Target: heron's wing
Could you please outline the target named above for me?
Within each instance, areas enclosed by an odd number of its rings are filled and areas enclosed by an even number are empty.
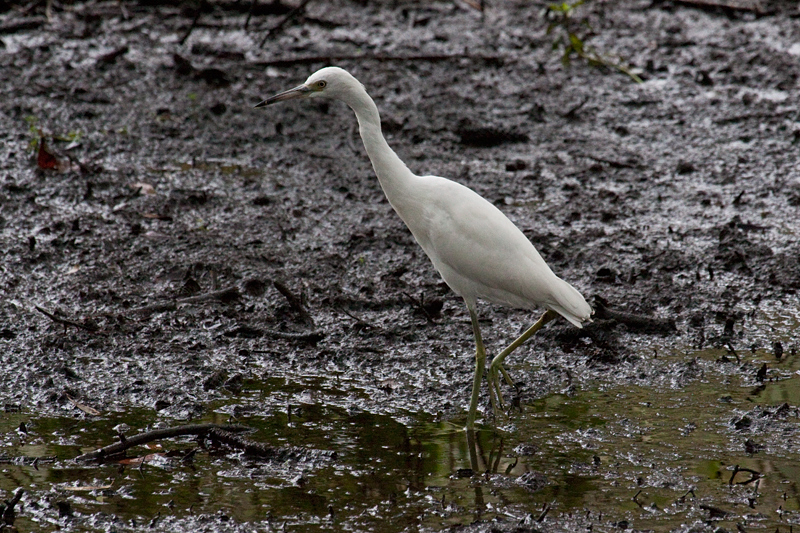
[[[425,183],[429,197],[435,199],[424,204],[428,207],[422,212],[424,219],[418,232],[413,221],[406,222],[445,279],[457,292],[463,292],[465,283],[473,285],[476,296],[517,306],[528,307],[545,304],[550,298],[550,287],[559,281],[528,239],[499,209],[470,189],[444,178],[427,177]],[[506,294],[517,296],[514,302],[499,295]],[[460,286],[461,291],[451,284],[451,280]]]

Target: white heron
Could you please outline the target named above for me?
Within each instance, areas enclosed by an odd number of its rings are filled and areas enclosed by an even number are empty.
[[[388,201],[406,225],[449,287],[465,301],[471,320],[476,346],[476,365],[466,429],[473,429],[486,357],[476,311],[477,298],[521,309],[546,308],[545,312],[537,322],[491,360],[488,370],[488,389],[493,410],[503,406],[499,374],[512,386],[513,382],[503,366],[504,359],[548,322],[560,315],[579,328],[591,321],[592,309],[581,294],[572,286],[555,275],[529,240],[499,209],[469,188],[446,178],[414,175],[388,145],[382,133],[378,108],[362,84],[345,70],[337,67],[325,67],[312,74],[303,84],[266,99],[254,107],[261,107],[282,101],[307,98],[329,98],[342,101],[355,112],[364,146]]]

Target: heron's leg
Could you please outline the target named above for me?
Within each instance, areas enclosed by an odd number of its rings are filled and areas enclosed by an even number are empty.
[[[505,358],[532,336],[547,323],[557,317],[558,315],[555,311],[549,310],[543,314],[541,318],[512,343],[496,356],[492,360],[489,366],[489,387],[494,390],[500,400],[501,407],[502,405],[502,399],[498,374],[498,370],[502,373],[509,384],[514,385],[510,377],[503,367],[502,364]]]
[[[477,314],[471,305],[467,304],[472,324],[476,347],[476,367],[473,382],[473,387],[466,428],[469,432],[473,429],[475,420],[478,400],[483,374],[485,369],[486,355],[478,322]]]

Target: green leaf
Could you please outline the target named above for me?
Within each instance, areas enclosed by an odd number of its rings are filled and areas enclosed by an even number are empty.
[[[573,50],[579,53],[582,53],[584,49],[584,45],[582,40],[574,33],[569,33],[568,37],[570,42],[570,44]]]

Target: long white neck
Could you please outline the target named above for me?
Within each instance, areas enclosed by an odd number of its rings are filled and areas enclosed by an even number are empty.
[[[408,197],[416,177],[389,146],[382,133],[378,109],[374,102],[364,89],[360,89],[347,95],[345,101],[354,111],[358,120],[361,138],[385,195],[397,212],[403,217],[402,208],[403,200]]]

